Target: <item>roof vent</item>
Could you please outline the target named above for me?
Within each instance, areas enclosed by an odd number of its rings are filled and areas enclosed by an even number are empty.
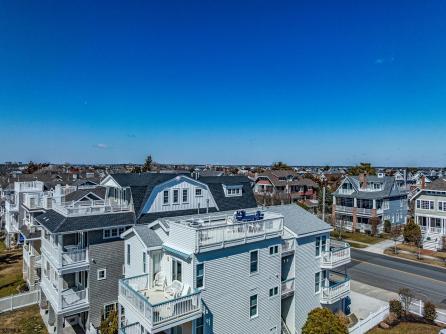
[[[196,228],[202,227],[203,223],[203,220],[199,219],[200,220],[190,222],[188,225],[191,227]]]
[[[377,173],[377,175],[379,178],[383,178],[384,177],[384,173]]]

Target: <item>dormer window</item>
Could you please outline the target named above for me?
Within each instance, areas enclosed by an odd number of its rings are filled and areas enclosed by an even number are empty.
[[[227,197],[243,196],[242,195],[242,185],[223,185],[224,190],[226,198]]]

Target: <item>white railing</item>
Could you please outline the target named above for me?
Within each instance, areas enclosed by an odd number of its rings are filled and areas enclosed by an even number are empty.
[[[109,201],[99,200],[94,201],[78,202],[65,202],[60,205],[55,206],[54,209],[60,213],[66,216],[74,216],[96,214],[101,214],[121,212],[126,212],[131,210],[130,204],[126,202],[121,203],[117,203]]]
[[[88,289],[83,289],[78,291],[70,290],[72,289],[62,292],[62,309],[63,309],[79,305],[80,304],[87,303],[88,301]]]
[[[159,303],[151,304],[145,296],[138,291],[148,289],[148,274],[143,275],[121,280],[119,282],[119,298],[126,304],[129,303],[153,328],[159,326],[167,322],[171,323],[177,319],[183,318],[189,315],[193,315],[201,313],[201,291],[196,291],[186,296],[172,299]],[[127,307],[126,311],[130,311]]]
[[[345,275],[339,274],[335,274],[338,275],[343,276],[343,280],[335,281],[332,280],[328,283],[323,282],[323,284],[327,284],[329,286],[323,286],[321,289],[320,302],[323,304],[332,304],[347,296],[350,292],[350,277]]]
[[[15,191],[17,192],[36,191],[43,191],[44,185],[45,184],[41,181],[26,181],[22,182],[16,182],[15,185]]]
[[[285,255],[294,252],[295,248],[295,239],[284,239],[282,243],[282,254]]]
[[[9,296],[0,299],[0,313],[5,312],[11,311],[38,303],[40,299],[40,289],[38,289],[33,291]]]
[[[6,201],[5,204],[5,211],[18,211],[18,204],[10,201]]]
[[[354,207],[349,207],[340,205],[336,205],[336,208],[335,206],[336,211],[341,212],[346,212],[350,213],[353,212]]]
[[[346,264],[350,262],[350,247],[349,243],[337,241],[330,239],[329,244],[329,251],[323,251],[321,255],[321,267],[323,268],[332,269],[339,266]]]
[[[144,334],[141,330],[141,325],[140,327],[139,323],[134,323],[123,327],[119,329],[119,334]]]
[[[372,209],[366,208],[355,208],[357,209],[357,213],[360,214],[371,215],[372,213]]]
[[[372,230],[372,226],[371,224],[357,223],[356,225],[356,229],[360,229],[358,230],[363,231],[371,232]],[[376,228],[378,233],[382,233],[384,229],[384,225],[382,224],[378,224]]]
[[[42,238],[42,248],[55,263],[57,265],[61,267],[66,266],[77,264],[82,264],[86,262],[88,263],[88,250],[85,248],[76,248],[66,251],[62,251],[55,245],[45,238]]]
[[[217,226],[205,227],[197,229],[198,242],[198,247],[204,247],[217,244],[223,244],[228,242],[252,238],[254,237],[263,236],[270,234],[281,234],[283,230],[283,218],[277,218],[273,219],[267,219],[258,221],[244,222]]]
[[[295,289],[295,279],[294,277],[281,282],[281,293],[282,297],[285,297],[290,295],[294,293]]]
[[[340,194],[347,195],[351,195],[354,191],[354,189],[344,189],[340,188],[339,190],[338,188],[338,193]]]

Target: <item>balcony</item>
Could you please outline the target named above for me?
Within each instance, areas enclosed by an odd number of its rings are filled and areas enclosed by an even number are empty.
[[[281,294],[282,298],[286,298],[294,294],[295,288],[295,279],[294,277],[283,281],[282,280],[281,287]]]
[[[119,283],[119,294],[118,299],[120,304],[124,306],[126,312],[135,312],[138,317],[139,323],[145,327],[150,332],[158,332],[196,319],[202,316],[201,291],[196,290],[191,293],[184,296],[176,297],[172,297],[165,292],[149,288],[148,283],[148,274],[120,280]],[[123,332],[129,334],[134,332]]]
[[[121,212],[126,212],[131,211],[131,207],[129,203],[125,201],[121,203],[115,201],[109,200],[95,200],[97,201],[75,202],[73,201],[69,202],[65,202],[61,205],[54,206],[54,210],[67,217],[76,216],[80,216],[96,214],[103,214]]]
[[[443,231],[441,227],[435,227],[423,225],[420,225],[420,228],[423,234],[443,234]]]
[[[41,181],[28,181],[24,182],[15,182],[14,189],[16,193],[21,192],[30,192],[43,191],[44,187],[44,183]]]
[[[145,334],[141,331],[141,327],[139,323],[134,323],[123,327],[119,329],[119,333],[117,334]]]
[[[333,304],[348,296],[350,293],[350,277],[346,275],[339,273],[330,271],[327,279],[322,282],[322,286],[321,290],[320,299],[321,304]]]
[[[11,201],[6,201],[5,204],[5,211],[8,212],[8,211],[11,212],[18,212],[18,204]]]
[[[44,276],[43,275],[40,285],[47,298],[50,302],[54,309],[56,313],[63,313],[77,311],[81,312],[82,311],[88,309],[89,305],[88,289],[81,286],[72,287],[64,290],[60,292],[57,288],[54,283],[52,283],[48,277]]]
[[[352,207],[344,206],[340,205],[336,205],[335,210],[336,208],[336,212],[341,212],[352,213],[354,208]]]
[[[294,238],[292,239],[287,239],[283,240],[282,245],[282,256],[287,256],[293,254],[295,250],[295,240]]]
[[[360,207],[356,208],[357,215],[358,214],[366,215],[370,216],[372,213],[372,209],[368,208],[358,208]]]
[[[75,245],[66,245],[60,248],[49,240],[45,238],[42,238],[42,250],[45,254],[48,259],[54,264],[54,266],[60,269],[69,269],[82,268],[88,266],[89,262],[88,255],[88,250],[85,248],[81,248]]]
[[[321,268],[328,269],[333,269],[342,265],[348,264],[351,260],[350,255],[350,246],[348,243],[334,240],[330,239],[329,244],[329,251],[323,251],[321,255]]]

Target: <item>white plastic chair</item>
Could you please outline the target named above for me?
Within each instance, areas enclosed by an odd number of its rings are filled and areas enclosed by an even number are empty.
[[[174,298],[178,296],[178,294],[180,294],[182,290],[184,285],[180,281],[174,280],[170,285],[166,287],[165,292],[164,294],[166,298]]]
[[[166,275],[165,273],[160,271],[155,275],[154,284],[154,290],[157,291],[163,291],[166,285]]]

